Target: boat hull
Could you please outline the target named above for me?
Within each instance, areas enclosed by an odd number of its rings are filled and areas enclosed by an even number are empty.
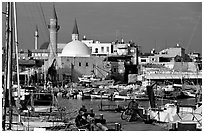
[[[115,95],[113,99],[116,100],[130,100],[134,99],[140,101],[149,101],[149,98],[147,97],[142,97],[132,96],[134,97],[130,96],[127,96]]]
[[[91,99],[108,99],[110,97],[107,95],[102,95],[94,94],[89,95],[91,96]]]

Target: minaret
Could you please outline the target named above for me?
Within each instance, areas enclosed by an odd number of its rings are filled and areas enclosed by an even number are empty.
[[[79,33],[77,25],[77,22],[75,18],[75,22],[72,34],[72,41],[77,40],[79,40]]]
[[[50,33],[50,42],[49,44],[50,54],[54,54],[54,57],[57,53],[57,33],[60,27],[58,24],[58,21],[56,12],[54,4],[53,5],[53,15],[51,19],[50,20],[50,25],[48,25],[48,26]]]
[[[34,35],[34,37],[35,49],[38,49],[38,39],[39,35],[38,32],[38,28],[36,24],[36,29]]]

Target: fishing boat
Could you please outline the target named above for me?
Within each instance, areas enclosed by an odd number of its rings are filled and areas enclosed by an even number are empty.
[[[183,97],[188,98],[195,98],[196,96],[196,94],[191,92],[187,90],[183,90],[185,91],[182,91],[183,95]]]
[[[122,90],[118,92],[114,92],[113,97],[114,100],[129,100],[134,99],[140,101],[148,101],[149,99],[147,95],[143,92],[139,91],[135,91],[129,92],[129,90]]]
[[[106,95],[94,94],[89,95],[91,96],[91,99],[109,99],[109,95]]]
[[[91,94],[90,93],[91,99],[109,99],[110,94],[105,92],[106,91],[97,91],[99,92],[95,92]]]
[[[195,94],[193,90],[194,89],[186,89],[185,90],[184,85],[180,84],[175,84],[171,85],[167,85],[160,87],[160,88],[159,92],[157,89],[157,93],[159,94],[156,94],[156,97],[160,98],[171,99],[180,99],[191,98],[195,98]]]
[[[90,84],[94,87],[105,86],[109,86],[109,87],[113,86],[114,82],[114,80],[99,80],[101,81],[93,82]]]
[[[82,77],[78,77],[80,83],[89,83],[99,81],[102,79],[98,78],[97,78],[93,75],[82,75]]]
[[[177,84],[172,85],[175,87],[173,88],[180,88],[180,95],[176,97],[179,98],[195,98],[196,97],[194,91],[195,93],[194,89],[195,91],[197,86],[193,85],[187,85]]]
[[[49,113],[57,109],[57,103],[56,98],[52,93],[44,92],[39,92],[35,93],[31,93],[30,95],[31,96],[26,99],[28,104],[23,106],[27,106],[30,111],[32,110],[34,113]]]
[[[128,96],[124,96],[116,94],[117,95],[114,95],[113,99],[116,100],[130,100],[132,98]]]
[[[117,100],[130,100],[134,99],[138,101],[147,101],[150,99],[146,96],[131,96],[127,95],[127,96],[118,95],[114,95],[114,98],[112,99]]]

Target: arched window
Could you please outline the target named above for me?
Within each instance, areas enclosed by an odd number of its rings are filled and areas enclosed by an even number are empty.
[[[103,54],[104,50],[104,47],[101,47],[101,51]]]
[[[98,48],[95,48],[95,53],[98,53]]]

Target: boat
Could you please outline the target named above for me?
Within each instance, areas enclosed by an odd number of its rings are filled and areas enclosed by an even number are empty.
[[[17,18],[16,9],[16,3],[12,2],[7,2],[7,6],[6,19],[7,17],[6,25],[6,29],[7,33],[6,37],[6,55],[5,70],[6,68],[3,90],[4,88],[3,96],[4,94],[3,101],[3,107],[2,128],[4,131],[7,130],[15,130],[13,131],[22,130],[29,130],[30,126],[33,125],[33,128],[52,126],[54,126],[57,124],[62,124],[65,122],[59,120],[54,116],[59,115],[61,116],[62,112],[58,107],[57,110],[55,104],[53,104],[54,98],[52,93],[48,94],[45,92],[37,93],[35,89],[29,87],[29,90],[28,88],[24,89],[20,88],[19,74],[18,61],[18,51],[17,42],[18,44],[17,35],[17,27],[16,16]],[[13,79],[12,75],[13,69],[12,65],[13,55],[12,49],[14,41],[16,46],[16,59],[17,65],[16,63],[17,71],[17,87],[13,86]],[[41,115],[39,114],[41,113],[46,113],[45,117],[46,119]],[[11,36],[13,35],[15,30],[15,36]],[[14,37],[15,41],[11,38]],[[22,100],[24,105],[21,104]],[[30,106],[29,104],[30,101]]]
[[[94,94],[89,95],[91,96],[91,99],[109,99],[109,95],[106,95]]]
[[[182,91],[184,99],[185,98],[195,98],[196,96],[196,94],[194,93],[189,92],[191,91],[185,90],[183,91]]]
[[[110,95],[111,94],[104,92],[106,91],[97,91],[99,92],[95,92],[91,94],[90,93],[91,99],[109,99]]]
[[[177,98],[195,98],[196,96],[195,95],[196,87],[198,86],[192,85],[187,85],[183,84],[185,85],[179,84],[176,84],[172,85],[176,88],[177,86],[179,88],[180,86],[180,92],[181,90],[180,96],[177,96]]]
[[[65,117],[64,116],[66,113],[66,109],[62,109],[59,106],[57,99],[53,92],[50,92],[42,91],[40,92],[33,92],[26,96],[25,100],[23,107],[25,107],[22,113],[20,114],[22,115],[21,122],[26,129],[27,130],[31,131],[36,129],[37,128],[43,129],[50,128],[57,126],[65,125],[64,121]]]
[[[179,104],[176,100],[174,100],[170,103],[164,104],[166,105],[158,106],[156,105],[155,100],[154,92],[152,87],[153,87],[153,85],[151,86],[147,86],[147,90],[150,101],[150,106],[148,110],[146,111],[147,113],[150,117],[150,119],[160,123],[168,123],[176,125],[176,127],[177,129],[182,131],[187,130],[194,130],[194,131],[201,128],[202,126],[202,104],[198,104],[194,106],[192,105],[183,105]],[[192,126],[192,122],[193,123],[194,129],[184,128],[184,126]],[[185,123],[185,124],[183,123],[184,121]],[[179,124],[180,122],[180,126]],[[186,121],[187,120],[189,121]]]
[[[124,95],[120,95],[117,93],[115,93],[114,97],[113,95],[113,100],[130,100],[134,99],[138,101],[148,101],[149,99],[147,95],[129,95],[131,94]]]
[[[5,63],[5,70],[3,92],[3,107],[2,128],[4,131],[7,130],[11,130],[13,129],[12,124],[13,126],[14,121],[13,118],[13,111],[15,106],[14,106],[15,104],[17,109],[18,108],[20,107],[20,85],[19,74],[18,55],[18,50],[17,27],[17,21],[16,16],[17,18],[16,9],[16,4],[12,2],[7,2],[6,13],[5,12],[6,16],[6,45],[5,43],[6,49],[6,59],[4,63]],[[17,75],[17,94],[18,94],[16,98],[18,100],[15,100],[13,96],[12,97],[13,91],[12,92],[13,82],[13,71],[12,61],[14,61],[13,56],[13,47],[15,41],[15,47],[16,51],[15,51]],[[16,121],[15,122],[18,123],[20,122],[20,115],[18,112],[18,117]],[[8,129],[6,129],[6,124],[8,124]],[[7,117],[8,112],[9,113],[8,117]]]
[[[185,89],[185,87],[183,90],[183,85],[181,84],[175,84],[171,85],[166,85],[161,87],[160,85],[160,90],[157,90],[157,92],[156,97],[160,98],[171,99],[180,99],[191,98],[195,98],[195,92],[194,94],[193,90],[189,89]]]
[[[92,87],[106,86],[110,86],[109,87],[113,86],[114,82],[114,80],[99,80],[101,81],[93,82],[91,83]]]
[[[97,78],[93,75],[82,75],[82,77],[78,77],[80,83],[90,83],[102,80],[99,78]]]
[[[116,95],[118,94],[114,95],[113,99],[116,100],[130,100],[132,98],[128,96]]]
[[[31,100],[27,102],[28,110],[26,111],[30,110],[31,112],[31,110],[35,113],[48,113],[52,112],[58,108],[57,106],[57,102],[55,97],[52,93],[44,92],[40,92],[36,93],[32,93],[27,99],[27,100]],[[24,106],[26,106],[25,104]]]

